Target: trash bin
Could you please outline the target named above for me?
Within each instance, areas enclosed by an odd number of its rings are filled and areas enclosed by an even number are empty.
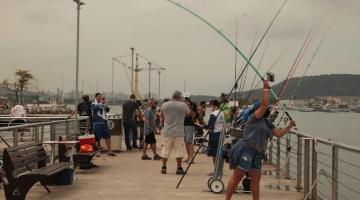
[[[111,144],[112,150],[117,151],[121,151],[122,145],[122,124],[122,119],[120,118],[112,118],[108,120],[108,122],[109,128],[111,132]],[[101,141],[101,145],[102,147],[106,147],[105,143],[102,139]]]

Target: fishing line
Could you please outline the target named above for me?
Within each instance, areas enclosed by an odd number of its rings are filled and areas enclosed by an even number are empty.
[[[262,76],[264,76],[273,69],[274,66],[280,61],[282,57],[286,54],[287,50],[285,50],[272,64],[267,70],[265,74],[264,72],[264,75]],[[252,88],[249,90],[246,100],[249,100],[250,96],[255,92],[257,87],[259,86],[262,81],[260,79],[257,84]]]
[[[237,47],[231,40],[227,37],[217,28],[208,21],[203,18],[194,12],[178,3],[177,3],[172,0],[165,0],[170,3],[171,3],[180,8],[186,11],[206,24],[215,31],[227,42],[234,48],[243,59],[247,62],[246,67],[248,64],[263,81],[264,79],[260,73],[250,61]],[[263,36],[258,44],[256,49],[257,49],[263,40],[266,34],[275,20],[275,19],[278,15],[284,6],[286,4],[287,0],[285,0],[278,11],[277,12]],[[190,162],[190,163],[184,173],[176,187],[177,188],[179,187],[182,181],[190,167],[193,162]],[[275,92],[271,89],[270,90],[272,95],[277,99],[277,96]],[[229,97],[231,95],[236,85],[235,83],[234,85],[229,93]],[[199,151],[199,147],[193,157],[191,161],[193,161]],[[236,82],[238,82],[241,77],[240,75]],[[222,110],[225,104],[223,104],[220,110]],[[216,118],[219,116],[220,112],[219,112],[216,117]],[[285,108],[281,108],[286,112]],[[208,132],[205,137],[210,133]],[[289,118],[291,117],[288,114]]]
[[[305,78],[305,75],[310,67],[318,52],[326,38],[328,34],[334,25],[337,19],[337,17],[343,9],[344,7],[343,5],[337,14],[334,18],[332,22],[329,26],[327,30],[321,39],[316,49],[313,53],[311,58],[307,66],[299,80],[292,94],[289,99],[289,101],[286,106],[286,109],[290,104],[291,100],[295,98],[295,96],[299,89],[301,85],[301,84]],[[283,119],[284,115],[283,113],[278,123],[279,125]]]

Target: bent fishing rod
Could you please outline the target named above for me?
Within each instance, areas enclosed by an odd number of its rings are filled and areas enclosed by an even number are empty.
[[[246,65],[249,65],[262,80],[265,80],[261,75],[260,73],[245,55],[238,48],[231,40],[227,37],[217,28],[208,21],[206,20],[202,17],[189,9],[177,3],[172,0],[166,0],[167,2],[171,3],[187,12],[206,24],[212,29],[218,33],[223,39],[233,47],[236,51],[247,63]],[[261,42],[264,40],[263,39],[278,15],[284,6],[286,4],[287,0],[285,0],[276,14],[274,18],[259,43]],[[176,188],[178,188],[190,167],[193,162],[193,160],[199,152],[199,148],[198,148],[190,163],[185,171],[185,172],[181,178]],[[240,75],[232,88],[229,94],[230,95],[231,95],[238,82],[241,77]],[[275,93],[271,88],[270,90],[272,95],[277,99],[277,95]],[[286,112],[285,108],[281,107],[285,110],[283,111]],[[292,118],[288,115],[290,120]],[[223,108],[225,104],[223,104],[222,107]],[[209,131],[206,135],[206,137],[209,133]],[[220,116],[218,114],[216,117]]]

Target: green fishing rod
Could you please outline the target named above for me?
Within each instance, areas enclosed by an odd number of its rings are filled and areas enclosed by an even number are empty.
[[[261,75],[260,73],[250,61],[238,48],[231,40],[227,37],[217,28],[208,21],[194,12],[178,3],[177,3],[172,0],[165,0],[168,2],[173,4],[182,9],[186,11],[206,24],[220,35],[227,42],[233,47],[236,51],[247,63],[246,65],[250,65],[250,66],[261,79],[261,80],[265,80]],[[278,11],[265,32],[262,38],[258,44],[257,48],[263,40],[263,39],[275,20],[275,19],[278,15],[284,6],[286,4],[287,0],[285,0]],[[194,159],[198,153],[200,148],[198,148],[193,157],[185,172],[178,183],[176,188],[178,188],[190,167],[193,162]],[[238,82],[241,77],[240,75],[232,88],[229,94],[229,96],[231,95]],[[275,93],[271,88],[270,90],[272,95],[277,99],[277,97]],[[283,108],[289,118],[290,119],[291,119],[290,115],[286,112],[285,108]],[[246,67],[242,70],[244,71]],[[220,116],[218,114],[216,117]],[[207,134],[208,135],[209,131]]]

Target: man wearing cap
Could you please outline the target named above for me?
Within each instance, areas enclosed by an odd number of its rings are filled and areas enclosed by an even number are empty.
[[[185,135],[184,139],[187,153],[187,158],[183,161],[188,163],[190,163],[192,159],[194,152],[194,145],[193,141],[194,135],[196,131],[195,126],[195,121],[197,117],[197,104],[191,101],[190,98],[190,94],[188,93],[184,93],[185,101],[191,112],[189,116],[185,116],[184,123],[184,127]]]
[[[153,99],[150,99],[148,103],[149,106],[146,109],[144,115],[144,129],[145,141],[143,145],[143,151],[142,160],[151,160],[151,159],[146,153],[148,144],[149,145],[150,144],[154,156],[154,160],[160,160],[161,158],[156,152],[156,140],[155,136],[156,124],[156,111],[157,101]]]

